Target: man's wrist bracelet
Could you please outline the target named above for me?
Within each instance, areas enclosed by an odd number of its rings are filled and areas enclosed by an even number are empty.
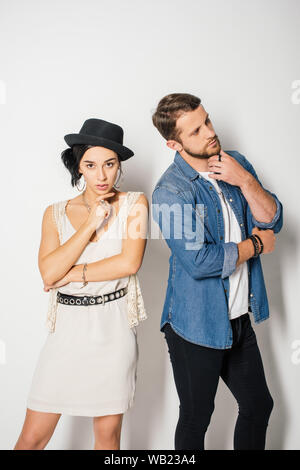
[[[253,234],[255,238],[256,237],[258,239],[260,246],[260,250],[259,254],[263,253],[263,250],[264,246],[262,241],[259,235],[255,234]]]
[[[247,238],[251,239],[254,247],[254,252],[253,256],[254,258],[258,257],[258,256],[260,252],[260,247],[259,242],[254,235],[251,235]]]

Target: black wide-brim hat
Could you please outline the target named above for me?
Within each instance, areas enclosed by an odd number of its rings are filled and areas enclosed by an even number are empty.
[[[119,156],[121,160],[126,160],[134,155],[133,151],[123,145],[123,137],[124,133],[122,127],[101,119],[91,118],[85,121],[78,134],[68,134],[63,137],[66,142],[70,147],[76,144],[83,144],[97,146],[102,146],[116,152]]]

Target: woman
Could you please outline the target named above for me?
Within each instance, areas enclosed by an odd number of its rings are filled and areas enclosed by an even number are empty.
[[[121,192],[115,189],[118,169],[121,173],[121,162],[133,156],[133,152],[123,145],[123,131],[121,127],[100,119],[87,119],[78,133],[65,136],[65,140],[69,146],[62,154],[62,161],[71,174],[71,184],[77,186],[82,175],[87,186],[80,195],[72,199],[53,204],[45,209],[42,225],[42,234],[39,255],[39,267],[46,291],[51,291],[52,299],[48,315],[49,333],[38,360],[28,397],[25,423],[14,449],[43,449],[51,438],[61,414],[94,417],[95,449],[119,449],[123,414],[132,406],[134,400],[138,354],[138,347],[135,327],[139,321],[147,318],[136,274],[141,265],[146,245],[148,214],[148,200],[142,192]]]

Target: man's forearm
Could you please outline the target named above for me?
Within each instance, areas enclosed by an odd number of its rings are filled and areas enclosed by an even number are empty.
[[[237,267],[244,262],[251,258],[254,254],[254,247],[252,242],[250,238],[238,243],[238,259],[236,264],[236,268]]]
[[[259,183],[250,172],[244,182],[240,187],[244,196],[247,201],[253,216],[258,222],[262,222],[267,223],[271,222],[276,212],[276,203],[273,197],[269,193],[265,191]]]

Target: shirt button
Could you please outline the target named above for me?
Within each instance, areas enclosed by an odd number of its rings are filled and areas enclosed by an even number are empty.
[[[212,186],[209,186],[209,189],[212,189]]]
[[[251,292],[250,297],[253,297],[253,294]]]
[[[220,210],[218,208],[217,212],[220,213]]]
[[[228,200],[231,202],[234,200],[231,198]]]
[[[226,293],[227,291],[226,287],[225,289],[224,289]]]
[[[241,223],[240,226],[243,226],[243,223]]]
[[[222,241],[223,237],[223,236],[221,236],[220,238]]]

